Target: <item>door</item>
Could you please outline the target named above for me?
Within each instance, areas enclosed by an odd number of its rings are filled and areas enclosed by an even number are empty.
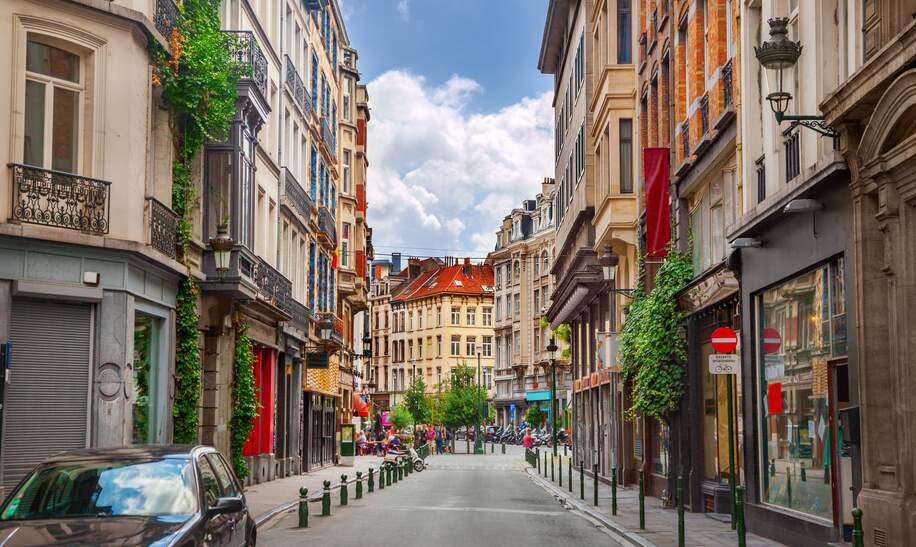
[[[7,491],[18,483],[34,465],[56,452],[86,448],[88,441],[88,423],[92,335],[92,304],[13,299],[10,329],[11,353],[9,379],[7,387],[2,450],[3,486]]]
[[[242,491],[239,484],[233,475],[224,459],[217,453],[213,452],[204,456],[214,472],[218,480],[222,497],[242,498]],[[229,521],[230,532],[228,544],[234,547],[240,547],[244,546],[248,534],[246,512],[241,511],[225,515]]]
[[[197,463],[197,470],[203,493],[203,501],[202,512],[206,520],[203,524],[204,532],[204,545],[208,547],[234,547],[233,538],[235,523],[231,514],[219,514],[207,517],[208,510],[223,496],[221,487],[215,471],[205,457],[199,457]]]

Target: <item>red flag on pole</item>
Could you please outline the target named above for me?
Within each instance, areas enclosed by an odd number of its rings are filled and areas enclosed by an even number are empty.
[[[646,213],[647,257],[666,257],[667,248],[671,235],[669,199],[669,148],[643,148],[643,157],[644,177],[646,185],[645,195]]]

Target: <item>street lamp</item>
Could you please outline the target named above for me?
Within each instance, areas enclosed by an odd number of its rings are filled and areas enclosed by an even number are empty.
[[[557,426],[556,417],[557,413],[556,394],[556,370],[555,353],[558,349],[554,337],[552,336],[549,343],[546,348],[550,355],[550,365],[552,377],[551,382],[551,416],[550,418],[552,430],[552,443],[554,456],[558,455],[557,442]]]
[[[836,138],[839,134],[824,122],[823,117],[818,115],[786,115],[792,95],[787,88],[785,80],[785,71],[794,67],[802,53],[802,46],[800,42],[793,41],[788,38],[788,18],[777,17],[767,20],[770,27],[770,40],[764,41],[759,47],[755,47],[755,54],[761,65],[765,68],[768,85],[770,92],[766,97],[775,115],[776,121],[780,124],[784,121],[792,122],[792,126],[801,125],[817,132],[825,136]]]
[[[483,454],[484,452],[481,436],[481,403],[480,399],[481,383],[481,354],[478,350],[477,355],[477,379],[476,402],[476,410],[475,415],[476,419],[475,432],[475,454]]]
[[[616,278],[619,260],[619,256],[609,247],[605,247],[602,253],[598,258],[598,262],[601,266],[604,279],[609,282],[616,285]],[[635,289],[615,288],[608,288],[609,292],[613,292],[619,294],[632,298]]]
[[[214,255],[215,267],[220,280],[228,272],[231,256],[231,252],[234,246],[234,241],[228,234],[228,224],[223,223],[217,227],[217,236],[210,238],[209,243]]]

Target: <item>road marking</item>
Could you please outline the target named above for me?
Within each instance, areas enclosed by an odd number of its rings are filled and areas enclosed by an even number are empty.
[[[566,514],[562,511],[548,511],[526,510],[486,507],[466,507],[444,506],[392,506],[368,506],[367,508],[382,510],[409,511],[417,511],[421,510],[430,511],[476,512],[519,514],[545,516],[554,516]]]

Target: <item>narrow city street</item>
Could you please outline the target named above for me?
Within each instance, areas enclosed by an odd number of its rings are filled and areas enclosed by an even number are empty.
[[[264,526],[258,539],[261,545],[301,545],[346,546],[365,545],[411,547],[463,547],[476,544],[535,547],[543,545],[608,546],[620,545],[592,520],[575,511],[568,510],[551,495],[532,481],[526,472],[521,447],[507,447],[507,454],[431,456],[428,460],[428,468],[384,489],[355,500],[352,487],[348,506],[341,509],[337,492],[332,496],[332,517],[320,517],[320,504],[311,504],[310,528],[297,529],[297,514],[293,512]]]

